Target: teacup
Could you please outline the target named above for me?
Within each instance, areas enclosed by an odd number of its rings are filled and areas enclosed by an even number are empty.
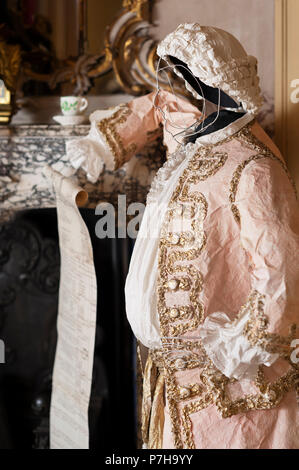
[[[61,110],[64,115],[71,116],[78,115],[82,114],[85,109],[87,108],[88,104],[88,103],[87,99],[83,97],[73,96],[65,96],[60,98],[60,102]]]

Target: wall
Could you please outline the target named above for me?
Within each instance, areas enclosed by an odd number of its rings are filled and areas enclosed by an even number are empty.
[[[276,23],[275,27],[276,33],[276,64],[275,105],[276,141],[287,161],[288,166],[299,189],[299,160],[298,156],[299,140],[299,58],[298,50],[299,38],[298,18],[299,18],[299,0],[276,0]]]

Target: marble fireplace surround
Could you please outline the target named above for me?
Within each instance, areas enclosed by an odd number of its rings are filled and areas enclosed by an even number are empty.
[[[88,134],[89,125],[72,126],[64,127],[54,124],[14,124],[0,127],[0,225],[11,220],[16,212],[25,210],[51,208],[56,207],[56,196],[45,168],[49,166],[59,171],[72,169],[65,153],[65,145],[67,140],[80,138]],[[163,148],[159,138],[158,142],[152,143],[139,154],[135,155],[125,166],[114,172],[105,169],[96,183],[92,184],[87,180],[84,172],[79,170],[75,175],[77,185],[88,193],[88,202],[84,207],[93,211],[99,202],[110,202],[117,208],[118,194],[125,195],[127,205],[133,202],[144,202],[153,178],[164,159]],[[129,101],[122,96],[119,102]]]
[[[62,126],[55,124],[24,124],[17,124],[25,121],[24,113],[21,117],[17,114],[10,126],[0,126],[0,221],[7,221],[15,211],[27,209],[37,209],[55,207],[55,196],[47,178],[44,174],[44,168],[48,165],[59,171],[72,169],[65,152],[65,145],[67,140],[82,137],[88,134],[89,124],[74,126]],[[122,168],[114,172],[105,169],[96,184],[92,184],[87,180],[84,172],[80,170],[76,172],[77,184],[88,193],[88,202],[84,207],[94,209],[99,202],[110,202],[116,205],[118,194],[125,194],[128,202],[143,202],[149,189],[151,181],[160,165],[162,156],[156,148],[147,148],[141,153],[135,156]],[[91,112],[95,109],[101,109],[132,99],[127,95],[114,96],[110,99],[94,100],[87,111]],[[57,109],[57,99],[49,110]],[[51,113],[47,120],[51,122]]]

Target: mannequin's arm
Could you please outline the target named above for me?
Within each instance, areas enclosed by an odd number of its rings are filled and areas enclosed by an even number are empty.
[[[185,100],[162,90],[157,97],[155,92],[135,99],[126,104],[122,104],[112,109],[96,111],[90,116],[91,126],[88,136],[78,140],[72,140],[67,143],[67,155],[72,165],[76,168],[80,167],[85,170],[90,181],[96,182],[104,166],[110,170],[115,170],[121,167],[127,162],[149,142],[156,139],[166,116],[167,120],[175,123],[175,126],[185,127],[193,123],[201,114],[198,109]],[[173,151],[175,143],[169,133],[164,140],[169,150]],[[180,131],[175,127],[171,130],[172,124],[168,122],[168,128],[174,133]],[[155,107],[161,107],[162,112]]]
[[[201,334],[205,349],[216,366],[228,377],[253,379],[257,372],[258,366],[263,364],[269,366],[280,357],[290,362],[292,338],[288,336],[292,327],[295,338],[299,337],[298,307],[299,273],[299,212],[295,192],[287,173],[279,161],[267,158],[262,158],[256,162],[251,162],[244,171],[237,194],[236,203],[240,216],[240,241],[250,260],[251,292],[247,301],[235,321],[231,322],[223,312],[214,313],[206,319]]]

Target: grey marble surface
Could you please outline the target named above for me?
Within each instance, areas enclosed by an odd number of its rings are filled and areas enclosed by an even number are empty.
[[[0,138],[11,137],[9,138],[21,137],[28,138],[32,137],[36,138],[41,137],[46,137],[48,138],[53,137],[55,138],[60,137],[64,137],[83,136],[87,134],[89,130],[90,125],[88,124],[73,126],[62,126],[58,124],[18,124],[20,125],[0,126]]]
[[[59,125],[11,125],[13,126],[0,126],[0,216],[2,220],[8,219],[17,210],[51,207],[55,207],[55,198],[52,187],[43,172],[46,165],[50,165],[57,169],[62,168],[72,168],[65,153],[65,144],[68,139],[78,139],[86,135],[89,129],[88,125],[73,126],[63,127]],[[89,200],[86,207],[93,208],[100,202],[109,202],[116,206],[118,195],[126,195],[127,203],[136,202],[144,202],[152,180],[156,172],[163,162],[164,158],[161,141],[153,142],[139,154],[135,155],[129,162],[120,169],[114,172],[104,169],[96,184],[91,184],[86,178],[85,172],[79,170],[75,175],[79,185],[88,192]]]
[[[60,107],[60,96],[47,96],[31,97],[30,96],[19,99],[17,103],[20,109],[18,111],[12,118],[12,125],[14,126],[28,124],[28,125],[37,124],[37,125],[44,124],[55,124],[53,116],[62,114]],[[88,107],[85,113],[87,117],[94,111],[100,109],[104,109],[118,105],[118,104],[130,101],[133,97],[129,95],[121,93],[116,94],[98,95],[90,95],[86,96],[88,103]]]

